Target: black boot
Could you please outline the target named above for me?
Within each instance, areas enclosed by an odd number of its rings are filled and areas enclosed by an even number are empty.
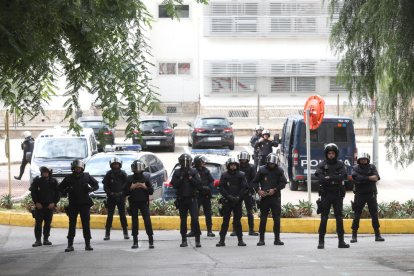
[[[265,244],[265,242],[264,239],[265,241],[265,237],[264,233],[260,233],[259,243],[258,241],[257,246],[264,246]]]
[[[245,244],[242,238],[243,237],[239,237],[238,242],[238,246],[246,246],[246,242]]]
[[[66,249],[65,248],[65,252],[69,252],[74,251],[73,242],[73,237],[72,239],[68,239],[68,245]]]
[[[258,236],[259,234],[257,232],[256,233],[252,227],[249,231],[248,235],[251,236]]]
[[[124,227],[123,230],[124,239],[130,239],[129,235],[128,234],[128,228],[126,227]]]
[[[133,249],[137,249],[138,247],[138,236],[133,236],[133,245],[130,247]]]
[[[207,227],[207,236],[210,237],[215,237],[215,234],[213,233],[211,228],[213,227],[211,225]]]
[[[352,243],[357,243],[357,230],[353,230],[352,233],[352,237],[350,241]]]
[[[110,240],[110,232],[111,228],[106,228],[105,232],[105,236],[103,240]]]
[[[378,229],[374,229],[375,233],[375,241],[381,242],[386,240],[383,238],[382,237],[380,233],[380,230]]]
[[[187,247],[188,246],[187,239],[186,237],[182,237],[182,244],[181,242],[180,247]]]
[[[320,234],[319,235],[319,240],[317,248],[320,249],[324,249],[324,236],[326,235]]]
[[[230,236],[233,236],[231,237],[236,236],[237,236],[236,232],[232,231],[234,232],[231,232]]]
[[[344,236],[342,235],[338,235],[338,248],[349,248],[350,246],[349,244],[345,243],[344,238]]]
[[[35,247],[42,246],[42,244],[40,240],[36,240],[32,245],[32,247]]]
[[[201,247],[200,238],[200,236],[196,236],[195,239],[196,248],[197,246],[198,248]]]
[[[85,239],[85,251],[91,251],[94,249],[91,247],[90,240],[89,239]]]
[[[284,245],[284,242],[281,241],[280,238],[275,238],[274,243],[274,245]]]
[[[149,242],[149,247],[150,249],[154,249],[154,242],[152,234],[151,236],[148,236]]]
[[[185,235],[187,236],[185,237],[195,237],[195,235],[193,231],[191,231]]]
[[[48,239],[48,237],[44,237],[43,241],[43,245],[52,245],[52,244]]]
[[[225,236],[220,236],[220,240],[219,241],[216,245],[216,247],[224,247],[225,245]]]
[[[13,177],[17,180],[21,180],[21,176],[15,176]]]

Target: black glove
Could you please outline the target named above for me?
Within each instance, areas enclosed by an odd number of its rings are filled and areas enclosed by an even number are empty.
[[[322,212],[322,202],[320,198],[319,197],[316,201],[317,209],[317,211],[316,209],[317,214],[321,214]]]
[[[326,193],[324,188],[321,184],[319,187],[318,194],[320,196],[324,196]]]
[[[345,186],[341,185],[340,188],[340,194],[342,198],[344,198],[346,194],[346,190]]]

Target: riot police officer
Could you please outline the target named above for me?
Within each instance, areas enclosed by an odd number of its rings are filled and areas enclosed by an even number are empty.
[[[27,153],[32,153],[34,148],[34,139],[32,136],[30,131],[25,131],[23,132],[24,140],[21,144],[21,148],[23,151],[23,157],[21,163],[19,176],[15,176],[13,177],[17,180],[21,180],[22,177],[24,173],[27,163],[30,163],[30,159],[29,162],[26,158]]]
[[[261,138],[255,143],[254,147],[254,151],[257,152],[259,161],[259,166],[262,166],[266,164],[266,158],[269,154],[273,152],[273,147],[277,147],[278,145],[277,143],[271,140],[269,140],[270,136],[270,131],[266,129],[262,133],[262,138]]]
[[[260,225],[259,229],[260,237],[257,246],[261,246],[265,245],[264,239],[268,215],[271,210],[274,223],[273,227],[274,237],[274,245],[285,245],[280,239],[280,227],[281,205],[281,190],[285,188],[287,181],[283,170],[278,165],[278,159],[275,153],[270,153],[266,158],[266,165],[260,167],[253,181],[253,185],[260,197]]]
[[[198,191],[201,185],[201,179],[196,169],[191,168],[192,158],[189,154],[184,153],[179,156],[178,161],[180,165],[180,168],[175,170],[171,182],[173,188],[177,190],[177,196],[176,205],[179,210],[180,218],[180,231],[182,238],[182,242],[179,247],[186,247],[188,246],[186,234],[187,234],[187,216],[190,212],[191,220],[191,228],[195,236],[196,247],[201,247],[200,238],[201,233],[198,216],[198,202],[197,204]]]
[[[205,217],[206,224],[207,230],[207,237],[215,237],[215,235],[212,231],[212,209],[211,204],[212,192],[214,180],[208,168],[204,167],[207,161],[205,157],[200,155],[194,157],[194,167],[197,171],[199,175],[201,180],[201,184],[199,192],[198,201],[198,208],[203,205],[203,210]],[[187,237],[191,237],[195,236],[194,232],[192,231],[186,235]]]
[[[238,246],[246,246],[242,237],[242,227],[241,223],[242,211],[242,199],[248,191],[248,185],[246,179],[245,174],[239,170],[240,166],[238,161],[235,157],[231,157],[227,160],[226,165],[227,171],[222,174],[219,183],[219,191],[223,198],[222,205],[223,203],[222,210],[223,220],[220,232],[220,240],[215,246],[220,247],[225,246],[225,238],[228,230],[231,213],[233,212],[234,229],[238,238]]]
[[[375,234],[375,241],[384,241],[380,233],[380,226],[378,218],[377,189],[376,182],[381,179],[375,166],[376,165],[370,164],[370,155],[367,153],[361,153],[357,159],[357,165],[354,166],[352,170],[352,177],[355,183],[354,194],[355,192],[353,207],[355,214],[352,225],[352,236],[351,243],[357,243],[357,234],[359,226],[359,222],[363,208],[367,203],[372,220],[372,224]]]
[[[89,193],[98,189],[99,187],[98,182],[86,172],[84,172],[85,166],[84,162],[81,160],[74,160],[71,164],[72,174],[65,177],[59,185],[59,189],[63,194],[67,194],[69,198],[69,204],[67,208],[67,213],[69,217],[68,242],[68,246],[65,250],[65,252],[69,252],[74,251],[73,242],[76,232],[76,226],[78,214],[80,215],[83,229],[83,234],[85,241],[85,250],[89,251],[93,250],[90,244],[91,235],[90,228],[90,207],[94,205],[89,195]]]
[[[149,196],[153,194],[154,190],[150,181],[150,173],[145,172],[145,164],[139,160],[135,160],[131,165],[132,175],[128,176],[127,184],[125,188],[125,194],[130,196],[128,198],[132,222],[132,228],[133,244],[131,248],[134,249],[138,248],[138,211],[140,211],[143,219],[145,227],[149,242],[149,248],[152,249],[154,248],[153,232],[149,208]]]
[[[52,177],[52,169],[44,166],[40,167],[40,176],[36,176],[33,181],[30,187],[31,195],[33,202],[35,205],[34,216],[36,221],[34,231],[36,242],[31,246],[36,247],[42,245],[41,241],[42,229],[42,223],[44,223],[43,230],[43,245],[52,245],[48,238],[50,235],[50,226],[52,221],[54,209],[56,205],[60,198],[60,195],[58,189],[58,181]]]
[[[258,163],[258,150],[256,150],[255,147],[256,142],[261,138],[262,138],[262,133],[264,129],[263,126],[259,125],[258,124],[255,128],[255,134],[251,137],[250,142],[251,147],[255,149],[253,154],[254,163],[254,167],[255,171],[257,171]]]
[[[117,157],[112,157],[109,163],[111,169],[108,171],[103,179],[104,190],[107,196],[107,202],[106,202],[108,210],[107,218],[105,228],[105,235],[104,240],[110,240],[110,233],[112,225],[113,217],[115,211],[115,207],[118,207],[119,216],[121,224],[123,231],[124,239],[129,239],[128,232],[128,228],[125,210],[125,198],[124,191],[127,180],[127,175],[123,169],[122,171],[122,160]]]
[[[343,212],[343,199],[345,196],[345,189],[343,182],[347,177],[347,172],[344,163],[338,160],[339,150],[336,144],[330,143],[325,146],[324,150],[325,156],[325,160],[319,163],[316,170],[315,175],[319,181],[320,186],[319,189],[319,194],[321,197],[321,220],[319,228],[319,238],[318,249],[324,249],[324,238],[325,236],[328,218],[330,211],[331,205],[333,206],[335,218],[336,218],[336,229],[338,236],[338,248],[349,248],[349,244],[346,244],[344,240]]]
[[[254,231],[254,217],[253,213],[255,205],[255,201],[254,197],[255,191],[252,186],[252,181],[256,175],[256,171],[253,165],[250,164],[250,154],[246,151],[241,151],[237,157],[239,161],[240,167],[240,171],[244,172],[249,188],[249,192],[245,194],[242,200],[244,203],[246,210],[248,221],[249,230],[248,234],[251,236],[258,236],[258,233]],[[236,236],[236,232],[232,232],[229,236]],[[234,220],[233,222],[233,230],[234,228]]]

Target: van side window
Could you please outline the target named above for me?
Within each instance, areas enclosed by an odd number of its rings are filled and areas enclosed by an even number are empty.
[[[346,142],[348,141],[347,128],[345,127],[340,127],[336,126],[335,128],[334,126],[334,141],[339,142]]]

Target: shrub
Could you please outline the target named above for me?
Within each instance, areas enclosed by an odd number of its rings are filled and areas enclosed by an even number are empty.
[[[312,213],[315,207],[314,208],[314,204],[305,200],[299,200],[299,203],[295,206],[298,210],[299,215],[302,216],[312,216]]]
[[[12,197],[11,194],[6,194],[2,196],[0,200],[0,206],[1,208],[12,209],[13,207]]]
[[[64,197],[63,196],[57,204],[56,207],[56,212],[59,213],[65,213],[64,207],[68,205],[68,198]]]
[[[28,194],[28,195],[24,197],[24,198],[20,203],[21,207],[25,209],[30,212],[31,212],[32,208],[34,208],[35,204],[34,204],[32,199],[31,194]]]
[[[283,205],[282,204],[281,216],[283,218],[296,218],[300,217],[300,215],[298,211],[292,203],[287,203]]]

